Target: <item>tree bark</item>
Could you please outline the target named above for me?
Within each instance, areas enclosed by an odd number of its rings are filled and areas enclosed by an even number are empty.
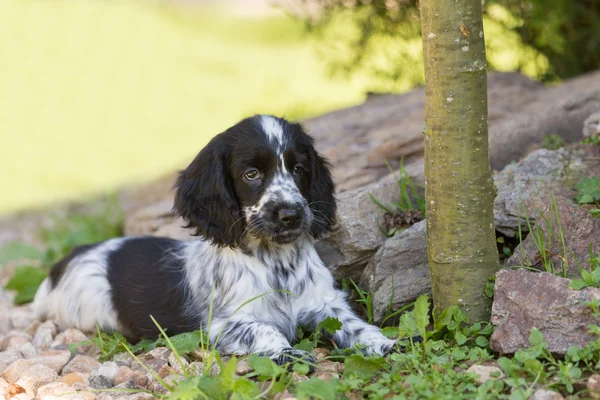
[[[491,300],[485,296],[485,287],[488,277],[498,270],[499,264],[493,217],[493,206],[496,190],[491,172],[488,147],[487,104],[487,76],[481,0],[421,0],[420,5],[426,89],[425,122],[424,129],[428,251],[433,285],[434,315],[438,314],[450,305],[457,304],[466,312],[471,323],[489,319]]]

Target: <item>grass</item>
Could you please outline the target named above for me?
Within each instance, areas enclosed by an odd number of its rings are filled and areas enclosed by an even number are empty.
[[[2,89],[0,93],[0,158],[3,166],[0,214],[68,198],[79,198],[132,182],[141,182],[184,167],[210,138],[243,117],[256,113],[272,113],[293,118],[301,118],[361,102],[364,98],[364,81],[358,78],[350,81],[331,79],[299,22],[279,15],[249,18],[226,14],[226,10],[208,9],[186,12],[150,1],[0,0],[0,34]]]

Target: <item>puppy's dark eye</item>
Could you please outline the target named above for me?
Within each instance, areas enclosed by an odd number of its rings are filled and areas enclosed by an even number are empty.
[[[253,168],[254,169],[250,169],[245,172],[244,173],[244,178],[249,181],[251,181],[256,180],[260,178],[260,174],[258,170]]]
[[[296,165],[293,170],[292,172],[294,176],[301,176],[304,171],[304,170],[300,165]]]

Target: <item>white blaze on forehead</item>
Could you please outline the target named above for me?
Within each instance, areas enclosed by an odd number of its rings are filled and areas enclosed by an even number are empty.
[[[270,141],[275,141],[279,146],[283,145],[283,128],[279,122],[274,117],[270,116],[263,115],[260,119],[261,119],[261,126],[263,130],[266,134]]]

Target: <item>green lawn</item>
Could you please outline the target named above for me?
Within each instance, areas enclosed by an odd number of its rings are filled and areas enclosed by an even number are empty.
[[[209,138],[248,114],[268,112],[298,118],[357,103],[363,99],[363,82],[356,80],[349,82],[331,80],[299,24],[284,17],[241,18],[214,11],[191,14],[155,5],[145,1],[0,0],[0,159],[2,163],[0,214],[68,198],[77,198],[111,189],[128,182],[141,182],[185,166]]]

